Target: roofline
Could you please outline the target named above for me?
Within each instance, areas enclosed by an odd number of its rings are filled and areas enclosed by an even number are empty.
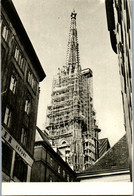
[[[97,160],[94,165],[104,157],[116,144],[127,134],[125,133],[115,144],[111,147],[98,159]],[[90,169],[90,168],[89,167],[89,169]]]
[[[35,65],[34,68],[38,74],[39,76],[39,81],[41,82],[46,76],[45,72],[44,71],[36,54],[32,44],[28,36],[24,27],[16,10],[13,4],[12,0],[2,0],[1,3],[1,4],[8,16],[18,36],[20,41],[24,47],[32,63]]]
[[[98,160],[94,163],[95,164],[85,170],[83,173],[91,172],[91,170],[94,166],[95,168],[96,163],[98,163],[110,150],[111,152],[112,147],[113,149],[116,144],[117,146],[117,144],[122,138],[126,136],[126,132],[116,143],[105,152],[104,153],[99,159],[96,159]]]
[[[54,158],[55,156],[58,160],[60,162],[64,165],[66,166],[64,167],[68,167],[67,168],[74,176],[75,178],[76,176],[76,174],[70,167],[60,156],[60,155],[57,154],[50,145],[49,145],[44,141],[36,141],[35,144],[35,146],[41,145],[46,148],[54,154]]]
[[[130,173],[130,172],[129,168],[120,168],[122,169],[107,170],[101,170],[94,172],[81,173],[77,174],[77,179],[86,178],[84,179],[91,177],[89,178],[94,178],[98,177],[115,175],[120,174],[120,175],[128,173]]]
[[[108,138],[100,138],[102,139],[98,139],[101,140],[108,140]]]
[[[110,144],[110,143],[108,138],[103,138],[98,140],[100,146],[98,147],[100,148],[102,143],[100,143],[106,141],[108,146],[111,147]]]

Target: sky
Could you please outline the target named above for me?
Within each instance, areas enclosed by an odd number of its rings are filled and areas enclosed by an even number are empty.
[[[34,48],[42,66],[46,74],[46,78],[40,83],[40,93],[37,123],[38,127],[43,130],[45,128],[46,114],[46,108],[51,102],[52,82],[53,76],[57,73],[58,69],[65,65],[66,62],[67,46],[69,35],[70,22],[71,22],[70,15],[74,8],[78,16],[76,20],[77,26],[80,57],[80,62],[82,69],[89,68],[93,70],[93,88],[94,106],[96,113],[96,117],[98,125],[101,130],[99,134],[99,138],[108,138],[112,147],[125,133],[124,126],[124,121],[122,104],[121,93],[121,88],[118,63],[118,56],[113,51],[111,46],[109,33],[107,27],[106,13],[104,0],[22,0],[13,0],[15,7]]]

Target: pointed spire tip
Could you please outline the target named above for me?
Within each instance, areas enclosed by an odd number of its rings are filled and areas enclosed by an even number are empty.
[[[73,12],[71,14],[71,19],[76,19],[77,12],[76,14],[75,9],[73,9]]]

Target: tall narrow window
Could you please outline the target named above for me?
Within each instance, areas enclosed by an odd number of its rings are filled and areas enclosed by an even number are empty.
[[[28,81],[30,85],[31,83],[31,74],[32,73],[28,72]]]
[[[18,154],[19,153],[16,153],[14,167],[13,175],[16,180],[16,177],[18,182],[18,180],[22,182],[26,182],[27,175],[27,171],[28,169],[27,165],[23,160]]]
[[[15,51],[14,56],[17,62],[19,55],[19,49],[16,47]]]
[[[8,39],[9,32],[6,26],[4,26],[3,29],[2,34],[2,36],[6,42]]]
[[[59,165],[58,168],[58,173],[60,174],[61,169]]]
[[[11,76],[10,87],[9,86],[10,90],[14,93],[12,94],[15,94],[16,86],[17,81],[15,77],[13,75]]]
[[[10,111],[9,107],[6,107],[4,119],[4,122],[9,128],[11,124],[11,109]]]
[[[28,82],[33,90],[35,90],[36,86],[36,82],[32,73],[28,72]]]
[[[69,183],[69,175],[67,173],[67,180]]]
[[[52,176],[49,176],[49,182],[53,182],[53,180]]]
[[[7,144],[2,142],[2,171],[4,171],[9,177],[10,175],[11,166],[12,160],[12,153],[13,151],[9,146],[5,145]]]
[[[32,90],[34,88],[35,84],[35,80],[32,78],[31,84]]]
[[[65,171],[63,169],[63,176],[65,179]]]
[[[23,72],[24,70],[24,65],[25,61],[24,58],[21,58],[20,67]]]
[[[18,63],[21,67],[21,63],[22,57],[21,53],[19,53]]]
[[[27,99],[25,102],[25,111],[28,115],[30,113],[30,109],[31,105],[30,100]]]
[[[26,145],[27,139],[27,132],[26,128],[22,128],[21,133],[21,143],[24,145]]]
[[[53,160],[50,156],[50,164],[52,167],[53,161]]]

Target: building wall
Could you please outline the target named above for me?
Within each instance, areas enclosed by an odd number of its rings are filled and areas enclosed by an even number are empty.
[[[129,148],[130,158],[132,162],[132,33],[131,14],[131,1],[127,0],[123,2],[118,2],[114,1],[113,7],[114,5],[115,21],[116,36],[117,42],[117,48],[119,67],[121,81],[122,99],[124,115],[125,130],[126,130]]]
[[[39,88],[40,74],[35,70],[35,66],[29,55],[28,55],[23,42],[20,36],[26,36],[25,34],[23,35],[18,34],[13,24],[11,19],[8,14],[7,10],[10,6],[10,10],[13,14],[16,19],[16,23],[21,23],[16,12],[14,15],[15,9],[11,1],[5,0],[7,1],[2,1],[2,14],[1,18],[2,22],[1,35],[1,51],[2,55],[1,64],[1,77],[2,81],[1,86],[2,112],[2,156],[3,160],[2,163],[3,177],[3,181],[30,181],[30,172],[33,161],[33,152],[34,148],[35,134],[37,115],[38,104],[39,94]],[[8,159],[10,159],[10,165],[8,162]],[[8,163],[9,165],[6,169]],[[6,178],[3,176],[7,176]]]
[[[41,142],[39,142],[39,143],[35,145],[34,157],[35,161],[32,168],[31,182],[68,182],[75,181],[75,174],[69,167],[55,151],[50,147],[48,149],[47,145],[46,145]]]
[[[93,178],[91,177],[84,179],[80,180],[80,182],[130,182],[130,174],[128,173],[126,174],[111,175],[101,176],[102,177],[97,176]]]
[[[129,151],[130,168],[132,171],[132,22],[131,5],[131,1],[129,0],[119,1],[121,0],[106,0],[106,8],[108,24],[108,29],[110,32],[111,45],[114,50],[118,55],[119,72],[121,81],[121,90],[123,107],[124,115],[124,123],[127,136]],[[112,13],[111,11],[112,8]]]

